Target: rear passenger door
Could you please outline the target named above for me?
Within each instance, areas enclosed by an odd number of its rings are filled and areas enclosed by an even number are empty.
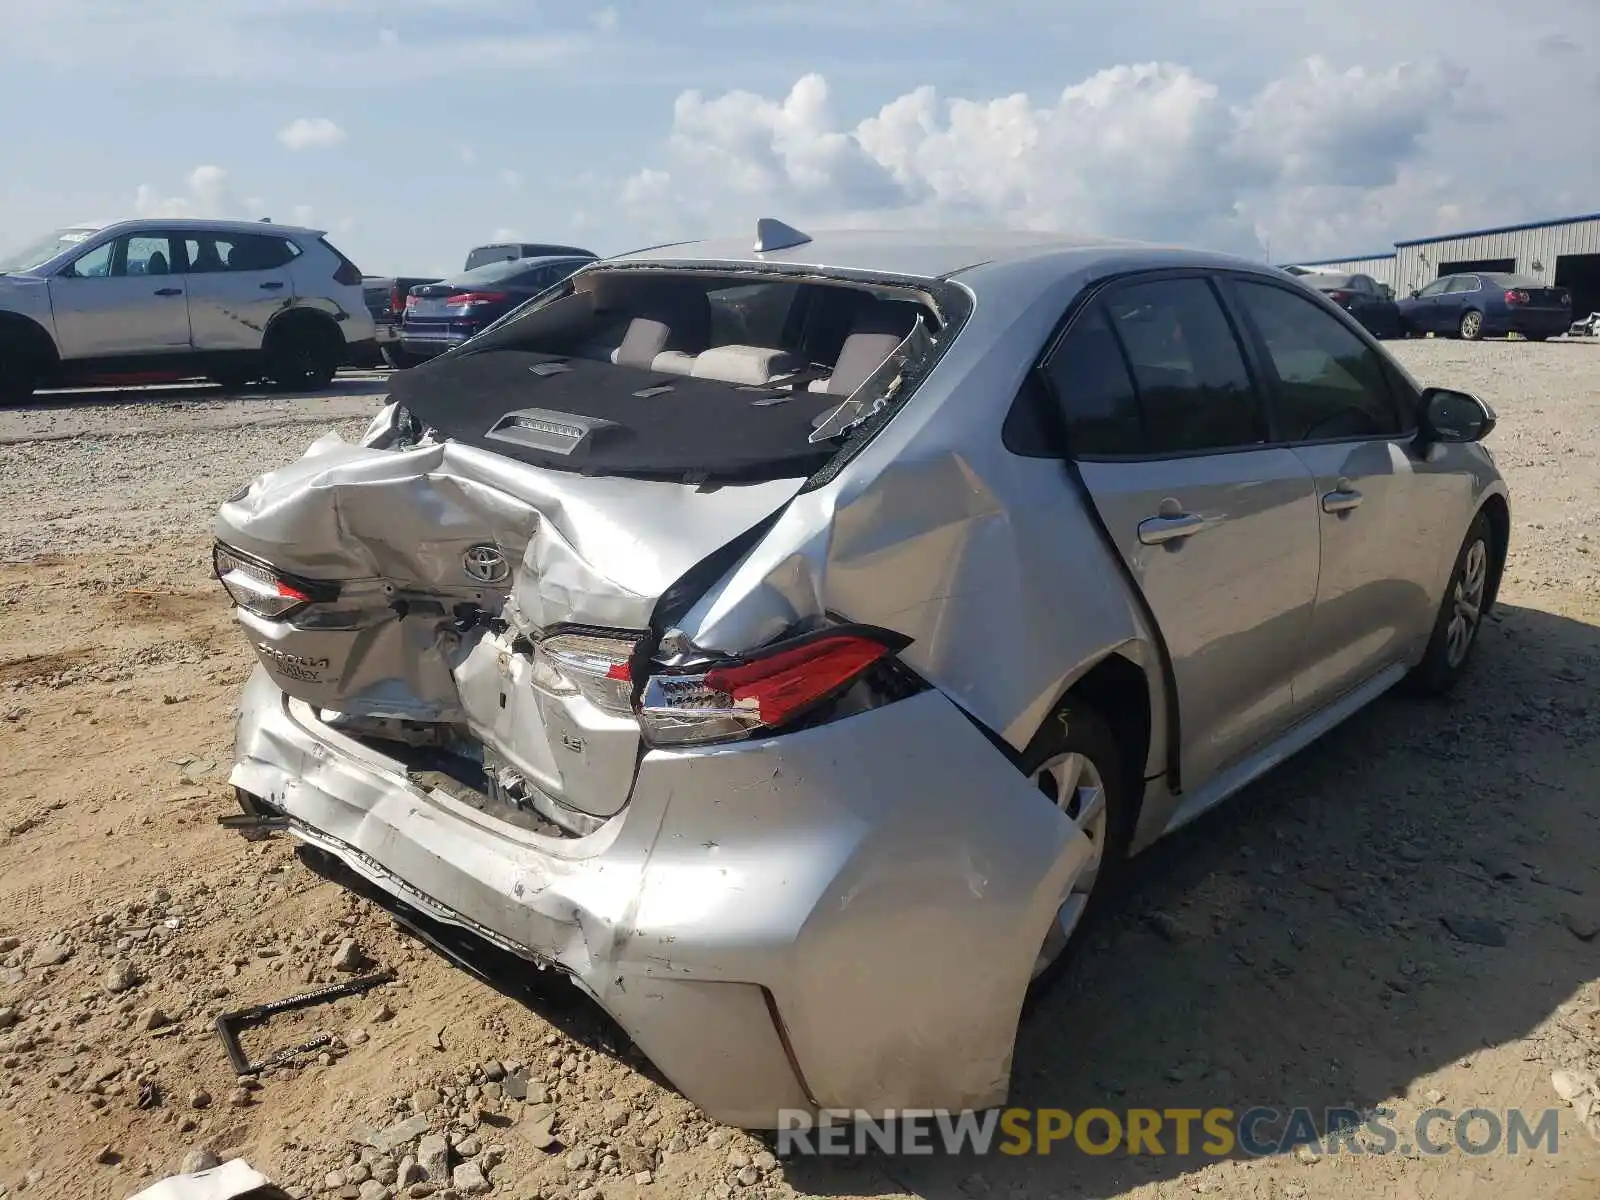
[[[1044,374],[1063,416],[1069,449],[1098,514],[1158,624],[1169,653],[1177,692],[1183,786],[1191,789],[1283,730],[1293,715],[1292,680],[1300,668],[1316,592],[1319,517],[1311,473],[1294,452],[1271,441],[1266,409],[1212,281],[1202,275],[1145,276],[1111,286],[1078,314],[1044,361]]]
[[[260,350],[266,326],[277,313],[292,304],[294,295],[288,265],[299,251],[284,238],[262,235],[220,232],[191,234],[185,240],[190,327],[196,351],[229,352]]]
[[[1323,707],[1404,660],[1430,632],[1438,598],[1431,593],[1442,546],[1458,536],[1447,515],[1466,503],[1457,476],[1432,469],[1414,456],[1414,403],[1398,373],[1387,369],[1378,351],[1334,316],[1306,298],[1269,280],[1240,278],[1228,286],[1254,336],[1272,399],[1278,431],[1316,478],[1320,526],[1319,581],[1304,663],[1295,683],[1296,705],[1305,711]]]

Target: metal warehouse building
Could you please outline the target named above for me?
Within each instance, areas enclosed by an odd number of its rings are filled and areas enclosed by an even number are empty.
[[[1547,285],[1571,289],[1575,317],[1600,310],[1600,213],[1582,216],[1472,231],[1396,243],[1394,291],[1403,296],[1438,277],[1463,272],[1514,272],[1535,278]]]

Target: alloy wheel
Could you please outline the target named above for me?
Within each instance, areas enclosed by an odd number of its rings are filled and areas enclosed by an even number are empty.
[[[1092,760],[1082,753],[1068,752],[1047,760],[1033,775],[1033,782],[1090,841],[1091,855],[1059,910],[1041,948],[1033,969],[1033,978],[1037,979],[1061,954],[1084,917],[1102,865],[1109,826],[1106,793],[1103,776]]]
[[[1459,666],[1465,659],[1475,637],[1480,623],[1487,576],[1488,551],[1484,541],[1479,539],[1472,542],[1465,554],[1453,588],[1452,609],[1446,631],[1446,662],[1452,669]]]
[[[1460,331],[1463,337],[1468,340],[1476,339],[1481,331],[1482,325],[1482,315],[1474,311],[1470,311],[1462,316]]]

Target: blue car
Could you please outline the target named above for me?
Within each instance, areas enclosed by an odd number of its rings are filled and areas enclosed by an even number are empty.
[[[433,357],[473,336],[499,318],[594,261],[592,257],[542,257],[492,262],[439,282],[411,287],[399,333],[404,357],[413,361]]]
[[[1398,302],[1400,320],[1406,333],[1418,335],[1432,333],[1470,340],[1516,333],[1535,342],[1566,332],[1572,322],[1572,298],[1569,289],[1546,286],[1537,280],[1511,273],[1470,273],[1443,276]]]

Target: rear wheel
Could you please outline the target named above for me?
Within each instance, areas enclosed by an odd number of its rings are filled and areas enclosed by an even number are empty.
[[[1470,310],[1462,314],[1459,324],[1459,332],[1462,339],[1471,341],[1480,339],[1483,333],[1483,321],[1482,314],[1474,310]]]
[[[1055,916],[1036,957],[1029,990],[1030,999],[1043,992],[1061,973],[1086,926],[1115,885],[1126,859],[1131,829],[1131,808],[1121,753],[1109,725],[1092,710],[1069,702],[1038,734],[1024,756],[1023,767],[1038,790],[1088,841],[1089,858]]]
[[[1549,339],[1550,334],[1531,334],[1525,335],[1527,339],[1532,342],[1543,342]]]
[[[396,370],[405,369],[413,366],[420,361],[417,357],[409,354],[398,347],[387,346],[382,348],[381,352],[383,360],[389,367]]]
[[[330,384],[343,360],[345,349],[342,336],[327,322],[320,320],[300,320],[284,323],[270,331],[264,350],[267,377],[281,390],[320,390]]]
[[[1439,610],[1427,650],[1410,678],[1414,690],[1441,695],[1452,689],[1463,673],[1476,646],[1485,608],[1490,596],[1489,581],[1493,555],[1493,536],[1488,517],[1481,511],[1474,520],[1459,552]]]
[[[41,374],[36,354],[23,338],[0,333],[0,405],[14,405],[26,402],[39,385]]]

